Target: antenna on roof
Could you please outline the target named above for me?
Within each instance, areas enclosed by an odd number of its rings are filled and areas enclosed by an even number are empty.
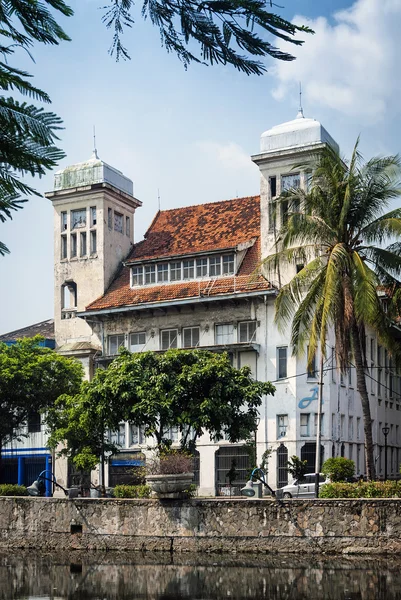
[[[99,158],[97,153],[96,144],[96,136],[95,125],[93,125],[93,149],[92,158],[96,158],[97,159]]]
[[[302,104],[302,85],[300,81],[299,84],[299,108],[297,116],[297,118],[304,118],[304,116]]]
[[[160,201],[160,192],[158,187],[158,210],[160,211],[161,202]]]

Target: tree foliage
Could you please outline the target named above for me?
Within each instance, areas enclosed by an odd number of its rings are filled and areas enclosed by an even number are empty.
[[[275,47],[265,36],[276,37],[296,45],[302,45],[303,41],[296,37],[296,33],[314,33],[308,26],[296,25],[282,18],[272,10],[276,5],[270,0],[144,0],[142,7],[142,17],[150,20],[159,30],[161,42],[168,52],[174,52],[186,67],[192,62],[207,64],[230,64],[243,73],[261,75],[266,69],[264,64],[258,59],[270,56],[276,59],[287,61],[293,60],[294,56]],[[111,54],[115,53],[117,58],[130,58],[127,50],[122,43],[122,35],[125,27],[131,28],[134,22],[132,15],[134,0],[115,0],[106,9],[103,20],[107,27],[114,29],[113,43],[110,49]]]
[[[62,357],[53,350],[38,345],[44,339],[38,336],[20,340],[12,345],[0,344],[0,458],[2,446],[24,436],[23,427],[31,414],[51,406],[62,393],[75,394],[79,389],[83,376],[82,365],[75,360]]]
[[[355,473],[355,462],[349,459],[342,457],[333,457],[326,460],[323,464],[322,469],[322,473],[330,478],[331,482],[337,483],[338,482],[343,482],[353,477]]]
[[[41,176],[54,167],[64,154],[55,144],[57,133],[61,126],[61,119],[54,114],[27,102],[21,102],[13,97],[0,94],[0,222],[11,219],[14,211],[20,209],[27,200],[24,196],[40,195],[34,188],[22,180],[25,175]],[[53,45],[69,38],[55,20],[48,8],[49,7],[66,16],[72,15],[72,10],[61,0],[48,0],[44,3],[37,0],[8,0],[0,3],[0,89],[5,93],[16,92],[33,100],[48,103],[50,99],[47,93],[34,86],[30,81],[31,75],[11,64],[11,60],[16,51],[22,49],[29,54],[34,41]],[[0,241],[0,255],[8,254],[8,248]]]
[[[236,369],[232,367],[226,354],[215,354],[205,351],[170,350],[162,354],[150,352],[133,353],[123,350],[106,370],[98,370],[92,382],[84,384],[80,393],[74,397],[62,396],[48,414],[48,422],[51,432],[50,443],[53,448],[64,439],[66,446],[62,452],[71,458],[77,468],[94,468],[104,452],[114,452],[116,448],[110,441],[109,431],[117,431],[122,421],[128,421],[134,425],[144,427],[146,436],[154,436],[158,448],[169,447],[170,429],[176,426],[182,435],[181,448],[192,450],[199,436],[206,432],[216,441],[226,436],[232,443],[247,438],[250,432],[254,430],[262,395],[274,393],[274,387],[269,383],[256,382],[252,379],[249,368]]]
[[[282,286],[277,297],[275,320],[283,330],[291,323],[291,342],[295,354],[303,353],[305,346],[309,346],[308,364],[310,364],[319,344],[324,357],[326,354],[326,341],[330,330],[334,330],[336,362],[342,373],[355,366],[357,377],[357,387],[361,397],[364,422],[367,473],[369,478],[374,478],[372,423],[365,377],[365,330],[370,327],[376,334],[380,343],[387,348],[396,360],[400,354],[400,347],[391,330],[393,312],[390,305],[397,307],[401,269],[401,208],[388,212],[389,202],[400,195],[400,159],[396,156],[372,158],[365,164],[359,152],[357,140],[350,162],[343,159],[328,145],[320,154],[312,175],[308,192],[299,189],[290,191],[282,198],[283,206],[289,207],[288,218],[277,235],[276,252],[265,262],[276,269],[282,263],[304,263],[304,267],[287,284]]]
[[[287,463],[287,467],[286,469],[291,476],[292,476],[294,480],[300,481],[304,478],[307,473],[308,469],[308,465],[307,460],[303,460],[299,459],[296,455],[292,455]]]

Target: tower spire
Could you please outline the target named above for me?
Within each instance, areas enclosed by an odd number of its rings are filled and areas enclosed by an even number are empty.
[[[298,113],[296,118],[304,118],[304,116],[302,104],[302,85],[300,81],[299,84],[299,108]]]
[[[96,136],[95,125],[93,125],[93,150],[92,157],[90,158],[97,159],[99,158],[97,153],[96,144]]]

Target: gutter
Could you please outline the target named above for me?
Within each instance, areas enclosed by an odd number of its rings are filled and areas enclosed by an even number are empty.
[[[75,313],[79,317],[85,319],[88,317],[109,314],[114,314],[151,309],[166,308],[170,306],[179,305],[202,304],[215,301],[262,296],[277,295],[277,289],[269,289],[250,292],[234,293],[227,295],[217,295],[212,297],[198,296],[185,299],[168,300],[163,302],[136,304],[137,305],[126,305],[121,307],[100,309],[98,310],[91,310]]]

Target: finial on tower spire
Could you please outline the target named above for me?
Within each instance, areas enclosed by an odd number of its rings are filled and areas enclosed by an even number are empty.
[[[99,159],[97,152],[96,145],[96,137],[95,124],[93,127],[93,149],[92,158],[95,159]]]
[[[304,118],[304,116],[302,104],[302,85],[300,81],[299,84],[299,108],[298,113],[296,118]]]

